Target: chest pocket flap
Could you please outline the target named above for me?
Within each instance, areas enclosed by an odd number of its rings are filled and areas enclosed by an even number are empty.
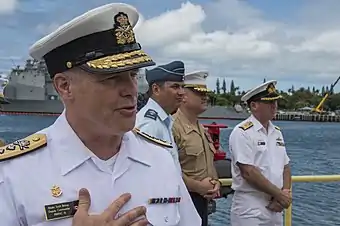
[[[185,138],[184,148],[187,155],[192,156],[198,157],[199,156],[203,153],[204,149],[202,145],[202,139],[200,135],[196,131],[192,130],[189,135],[188,133]]]

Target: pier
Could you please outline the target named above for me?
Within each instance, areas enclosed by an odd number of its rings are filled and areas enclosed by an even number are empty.
[[[275,120],[282,121],[301,121],[320,122],[340,122],[340,115],[329,115],[311,114],[301,114],[287,113],[285,114],[277,114]]]

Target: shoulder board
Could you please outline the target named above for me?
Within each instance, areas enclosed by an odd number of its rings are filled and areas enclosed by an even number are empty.
[[[280,127],[276,126],[274,126],[276,130],[280,130],[279,131],[281,130]]]
[[[173,146],[169,143],[168,142],[154,137],[149,135],[146,133],[141,131],[137,128],[134,128],[133,131],[137,134],[143,137],[144,138],[148,139],[147,140],[157,144],[168,148],[172,148]]]
[[[144,117],[145,117],[155,120],[156,120],[158,116],[158,112],[153,109],[149,109],[145,112]]]
[[[252,127],[253,127],[254,124],[250,121],[246,122],[240,126],[238,127],[244,130],[245,131]]]
[[[45,134],[34,134],[20,140],[18,140],[12,143],[2,147],[0,147],[0,162],[3,161],[18,157],[25,154],[32,152],[47,145],[47,139]]]

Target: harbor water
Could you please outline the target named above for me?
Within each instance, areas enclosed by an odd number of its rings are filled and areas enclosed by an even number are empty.
[[[280,127],[284,135],[287,151],[291,159],[292,171],[292,175],[307,175],[336,174],[340,172],[340,125],[337,123],[305,122],[289,121],[291,122],[277,121],[274,123]],[[313,225],[318,226],[327,226],[340,225],[340,182],[332,182],[330,183],[295,183],[293,187],[293,226]],[[12,116],[2,115],[0,118],[0,136],[7,142],[11,142],[24,137],[41,129],[53,123],[56,118],[55,116]],[[226,199],[222,199],[218,200],[217,212],[211,215],[209,221],[211,226],[222,226],[229,225],[229,213],[231,200],[231,196]],[[232,128],[240,121],[216,120],[216,122],[225,124],[230,127],[221,131],[222,149],[227,151],[228,145],[228,138]],[[213,120],[202,120],[203,123],[211,123]]]

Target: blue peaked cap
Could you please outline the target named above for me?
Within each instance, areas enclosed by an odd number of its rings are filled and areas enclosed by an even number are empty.
[[[169,63],[164,65],[160,65],[156,67],[151,70],[146,70],[146,79],[149,85],[150,85],[156,82],[163,81],[183,82],[184,80],[185,71],[184,64],[182,61],[173,61]]]

